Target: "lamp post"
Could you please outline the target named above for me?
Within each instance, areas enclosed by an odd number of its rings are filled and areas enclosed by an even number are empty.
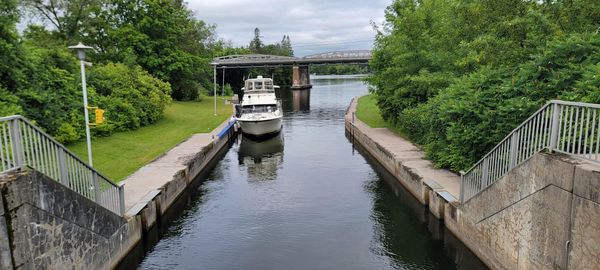
[[[82,84],[83,97],[84,109],[85,125],[87,145],[88,159],[89,166],[93,168],[92,154],[91,141],[89,123],[88,107],[87,96],[87,92],[85,70],[85,64],[91,65],[91,63],[85,62],[85,49],[92,49],[92,47],[86,46],[79,42],[77,45],[68,47],[69,49],[73,49],[77,51],[77,54],[80,61],[81,76]]]

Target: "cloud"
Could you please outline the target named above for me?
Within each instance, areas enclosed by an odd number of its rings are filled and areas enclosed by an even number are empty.
[[[234,46],[246,46],[253,37],[255,27],[260,28],[262,38],[265,43],[272,43],[279,42],[284,35],[289,35],[296,55],[301,56],[335,50],[370,49],[375,33],[370,24],[371,20],[381,25],[384,19],[384,10],[390,4],[392,0],[350,0],[346,1],[320,0],[211,0],[188,0],[188,7],[194,11],[196,17],[208,23],[216,24],[218,36],[232,42]]]

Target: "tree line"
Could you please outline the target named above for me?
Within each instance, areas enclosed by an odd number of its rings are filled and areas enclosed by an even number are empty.
[[[216,36],[216,26],[197,19],[183,0],[0,0],[0,116],[22,114],[29,118],[62,143],[68,143],[80,140],[84,134],[84,126],[79,66],[75,53],[66,47],[80,42],[93,47],[93,51],[87,52],[87,60],[94,65],[87,69],[89,103],[105,110],[106,123],[93,129],[94,136],[106,136],[118,131],[131,130],[153,123],[161,119],[165,107],[173,100],[196,100],[202,95],[211,94],[213,74],[210,62],[216,56],[264,50],[277,54],[293,54],[289,37],[285,35],[281,43],[265,44],[261,41],[254,47],[236,47]],[[26,22],[23,29],[17,30],[17,23]]]
[[[458,171],[468,168],[535,111],[551,99],[558,99],[596,103],[600,103],[600,7],[596,0],[551,0],[540,1],[506,0],[395,0],[385,11],[386,22],[378,30],[370,67],[373,73],[369,80],[384,118],[396,126],[414,142],[423,146],[428,156],[439,166]]]

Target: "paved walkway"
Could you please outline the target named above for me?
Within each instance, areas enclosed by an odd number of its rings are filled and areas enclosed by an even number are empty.
[[[392,154],[396,160],[400,161],[403,165],[410,168],[425,179],[430,179],[436,182],[442,189],[447,191],[458,200],[460,193],[460,176],[447,170],[434,168],[432,162],[424,158],[425,154],[420,148],[386,128],[372,128],[355,117],[354,121],[354,125],[362,131],[366,135],[378,143]],[[347,116],[351,121],[352,115],[356,110],[356,106],[358,98],[355,98],[350,106]]]
[[[217,137],[217,133],[223,129],[227,124],[230,119],[227,119],[210,133],[195,134],[183,142],[179,144],[158,158],[138,170],[121,182],[125,183],[124,189],[125,197],[125,207],[126,211],[139,202],[143,202],[145,195],[160,188],[166,183],[172,180],[174,175],[181,170],[185,169],[187,161],[200,151],[204,147],[211,143],[213,139]]]

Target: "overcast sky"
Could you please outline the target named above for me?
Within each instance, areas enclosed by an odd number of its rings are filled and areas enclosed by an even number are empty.
[[[374,32],[369,22],[373,21],[380,25],[384,18],[384,10],[393,0],[244,0],[188,0],[188,7],[195,12],[196,17],[208,23],[217,24],[217,33],[219,37],[231,42],[235,46],[248,46],[249,42],[253,37],[255,26],[260,29],[263,42],[269,44],[281,41],[284,34],[289,35],[296,56],[302,56],[335,50],[366,49],[371,49]]]

